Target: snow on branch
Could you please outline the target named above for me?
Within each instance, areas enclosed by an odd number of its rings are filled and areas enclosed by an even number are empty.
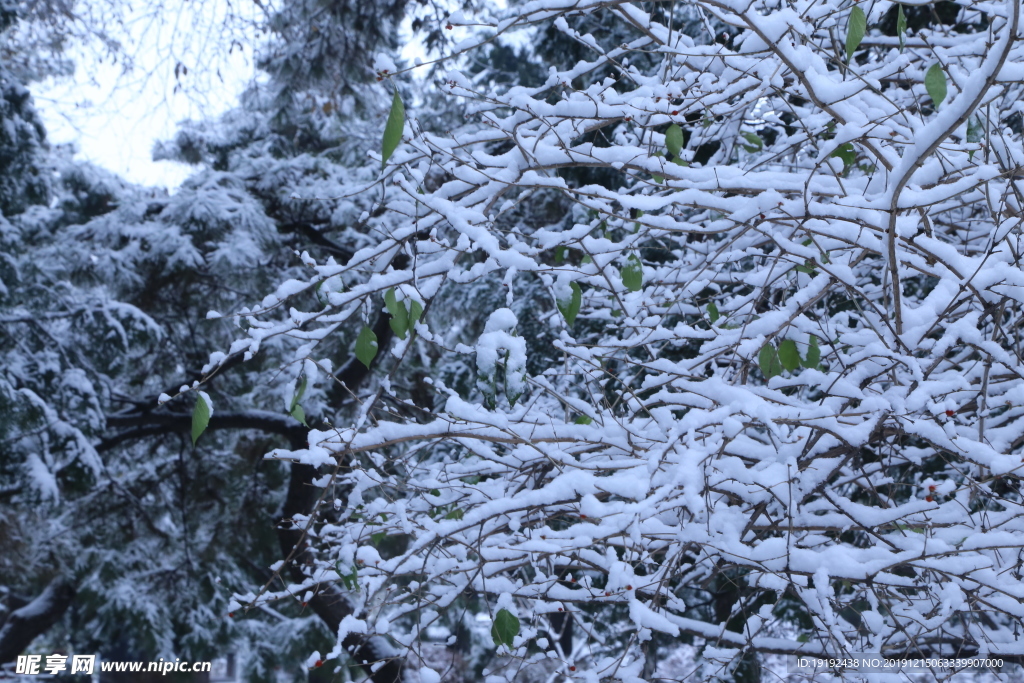
[[[1024,312],[1019,171],[1024,162],[1020,108],[1024,67],[1018,3],[961,2],[954,23],[885,1],[853,10],[850,3],[702,0],[691,3],[564,2],[537,0],[518,8],[496,30],[553,28],[532,48],[542,74],[531,84],[486,67],[449,70],[436,84],[444,104],[406,105],[404,134],[383,172],[386,211],[364,219],[373,238],[344,263],[314,264],[310,280],[289,287],[319,293],[319,306],[279,319],[248,311],[249,331],[231,350],[252,349],[274,334],[308,340],[304,355],[330,334],[354,340],[369,319],[414,303],[423,313],[377,349],[372,385],[358,394],[351,422],[311,432],[307,448],[277,455],[322,468],[319,486],[347,493],[315,519],[307,586],[334,584],[347,592],[369,636],[387,636],[410,656],[465,609],[491,615],[495,630],[486,672],[513,680],[524,667],[609,681],[650,680],[653,635],[688,636],[705,651],[703,675],[741,678],[771,654],[884,653],[895,656],[1024,656],[1020,471],[1024,446],[1024,372],[1019,341]],[[447,132],[431,127],[429,107],[455,107],[463,124]],[[265,307],[291,303],[291,290],[281,290]],[[848,26],[863,19],[867,25],[847,40]]]

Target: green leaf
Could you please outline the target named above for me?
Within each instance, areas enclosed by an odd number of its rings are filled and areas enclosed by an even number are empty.
[[[305,416],[304,410],[301,405],[294,405],[290,411],[290,415],[304,426],[308,428],[308,425],[306,421]]]
[[[191,433],[193,444],[194,447],[198,439],[204,432],[207,429],[211,415],[210,407],[203,393],[199,391],[193,411]]]
[[[403,340],[406,338],[409,326],[408,312],[403,303],[397,301],[395,289],[391,288],[385,294],[384,299],[386,307],[391,315],[389,323],[392,330]]]
[[[378,532],[371,535],[371,541],[374,546],[377,547],[385,540],[387,536],[386,532]]]
[[[357,339],[355,351],[357,359],[361,362],[368,368],[376,355],[378,348],[376,335],[370,327],[364,325]]]
[[[934,104],[936,109],[940,106],[947,94],[946,76],[940,64],[936,63],[930,67],[926,73],[924,81],[927,92]]]
[[[707,312],[710,320],[713,325],[720,317],[719,312],[715,303],[712,302],[707,305]]]
[[[795,341],[788,339],[780,343],[778,351],[779,358],[783,366],[786,370],[791,372],[800,366],[800,358]]]
[[[511,648],[515,638],[519,634],[520,626],[520,622],[518,618],[511,614],[508,610],[503,608],[498,611],[496,615],[492,626],[491,633],[494,642],[496,646],[506,645]]]
[[[506,397],[511,407],[514,407],[522,393],[513,389],[513,385],[517,383],[522,384],[523,374],[521,370],[514,370],[510,368],[510,353],[506,351],[505,360],[505,380],[504,384]]]
[[[817,368],[820,362],[821,353],[818,344],[818,338],[814,335],[810,335],[808,350],[805,358],[802,362],[802,365],[806,368]]]
[[[307,385],[307,378],[303,376],[296,392],[295,393],[291,402],[289,410],[293,411],[299,403],[304,395]]]
[[[458,508],[454,508],[444,516],[446,520],[462,520],[464,516],[464,511]]]
[[[411,300],[409,312],[409,326],[412,330],[421,317],[423,312],[423,307],[417,300]]]
[[[575,282],[570,283],[571,295],[568,300],[560,300],[556,302],[559,310],[565,319],[568,326],[572,327],[577,316],[581,306],[582,294],[580,286]]]
[[[683,133],[679,125],[673,123],[668,128],[665,134],[667,150],[675,157],[679,157],[684,143],[684,138]]]
[[[580,425],[588,425],[593,422],[592,418],[585,415],[580,415],[575,418],[574,423]]]
[[[620,272],[623,284],[628,290],[634,292],[638,291],[642,288],[643,268],[641,261],[636,254],[632,254],[628,257],[626,266]]]
[[[840,158],[844,164],[844,171],[847,170],[855,164],[857,153],[852,143],[844,143],[831,153],[830,157]]]
[[[782,373],[783,368],[776,349],[773,344],[769,343],[762,348],[759,354],[758,361],[760,369],[766,380],[767,380]]]
[[[854,52],[863,40],[866,30],[866,17],[863,10],[858,6],[854,6],[849,17],[848,30],[846,41],[847,60],[850,61]]]
[[[896,27],[897,33],[899,37],[900,47],[901,54],[904,50],[907,27],[907,20],[901,3],[898,7],[898,11]]]
[[[750,145],[743,145],[747,152],[753,153],[762,150],[764,146],[764,142],[760,136],[754,133],[745,130],[742,135]]]
[[[567,249],[564,245],[560,245],[555,249],[554,256],[554,260],[556,264],[560,264],[564,262],[567,251]]]
[[[405,111],[404,105],[396,87],[392,104],[383,135],[382,146],[382,171],[386,168],[386,164],[389,159],[401,141],[402,134],[404,129]]]
[[[341,579],[343,584],[347,590],[352,590],[358,588],[358,571],[357,567],[353,566],[350,573],[344,573],[341,567],[340,561],[336,563],[336,569]]]
[[[435,497],[439,497],[442,495],[441,494],[440,490],[435,488],[436,489],[430,489],[429,494]]]
[[[652,178],[656,184],[661,184],[664,182],[664,177],[653,173]]]
[[[966,139],[968,143],[978,143],[982,141],[984,137],[984,126],[981,117],[973,117],[968,120],[967,133]],[[977,150],[968,150],[969,161],[973,161],[973,156]]]

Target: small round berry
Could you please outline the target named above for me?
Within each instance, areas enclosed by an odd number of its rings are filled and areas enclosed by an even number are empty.
[[[945,413],[947,417],[952,417],[955,415],[955,411],[950,409],[946,409]]]
[[[576,669],[576,667],[574,666],[569,666],[569,670],[571,671],[575,671]]]
[[[929,502],[933,502],[933,496],[929,495],[928,494],[925,498],[926,501]]]
[[[314,663],[314,668],[318,668],[322,666],[323,665],[323,661],[319,659]]]

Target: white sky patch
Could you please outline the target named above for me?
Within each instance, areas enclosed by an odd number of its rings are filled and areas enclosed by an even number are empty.
[[[245,31],[259,17],[226,17],[227,3],[192,3],[185,0],[166,0],[162,3],[135,5],[120,28],[124,32],[119,37],[133,66],[127,70],[122,62],[114,63],[82,45],[69,55],[77,63],[74,77],[32,84],[31,89],[52,144],[74,144],[78,150],[77,159],[86,160],[117,173],[131,182],[173,190],[195,169],[184,164],[151,160],[154,142],[174,136],[179,122],[189,118],[215,117],[232,107],[254,74],[252,50],[259,40]]]
[[[125,68],[124,60],[114,63],[89,46],[77,46],[69,55],[77,66],[73,77],[30,84],[38,110],[45,123],[51,144],[74,144],[77,158],[97,164],[137,184],[174,190],[196,169],[185,164],[152,160],[153,143],[173,137],[181,120],[217,117],[237,104],[238,98],[254,76],[253,51],[264,38],[252,29],[262,19],[255,4],[247,6],[251,16],[229,16],[225,13],[241,9],[222,2],[190,2],[186,0],[166,0],[130,7],[117,36],[125,48],[132,68]],[[406,66],[430,60],[418,39],[411,32],[412,14],[405,19],[400,30],[399,57]],[[529,41],[528,32],[509,32],[503,39],[516,45]],[[449,37],[456,42],[470,35],[469,30],[457,26]],[[426,67],[412,70],[410,77],[422,80],[429,71]],[[505,0],[495,0],[492,10],[499,13],[506,7]]]

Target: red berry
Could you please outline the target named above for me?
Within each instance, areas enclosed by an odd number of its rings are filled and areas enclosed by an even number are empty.
[[[936,486],[934,485],[929,485],[928,489],[929,489],[930,492],[935,492],[936,490]]]
[[[447,30],[452,30],[453,28],[454,27],[450,24],[447,24],[446,27]]]
[[[586,519],[587,516],[586,515],[581,513],[580,516],[581,519]]]
[[[677,110],[673,110],[672,113],[673,117],[675,115],[678,115],[679,111]]]
[[[306,607],[308,603],[305,601],[304,600],[301,604],[301,605],[304,609]]]
[[[571,671],[575,671],[576,669],[576,667],[574,666],[570,666],[569,669]]]
[[[562,607],[559,607],[558,610],[558,612],[562,612],[564,611]]]
[[[627,585],[626,588],[626,590],[632,590],[633,588],[631,585]]]
[[[950,409],[948,409],[944,412],[948,416],[946,417],[951,417],[955,415],[955,411]]]
[[[928,494],[925,498],[926,501],[929,502],[933,502],[933,496],[929,495]]]
[[[605,595],[607,597],[611,596],[610,595],[610,592],[607,592],[606,590]]]
[[[318,668],[322,666],[323,665],[323,661],[319,659],[314,663],[314,668]]]
[[[577,579],[576,578],[572,578],[571,581],[572,583],[576,583],[577,581]]]
[[[234,617],[234,613],[233,612],[229,612],[228,614],[229,618],[233,618]]]

